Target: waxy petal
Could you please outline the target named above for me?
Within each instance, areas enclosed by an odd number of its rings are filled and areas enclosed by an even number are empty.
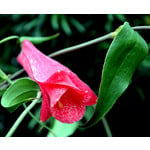
[[[69,76],[68,71],[61,70],[57,70],[59,71],[55,71],[57,72],[53,74],[47,81],[47,83],[52,84],[61,85],[74,88],[80,90],[72,81]]]
[[[78,94],[70,90],[68,90],[61,98],[59,102],[57,102],[57,103],[51,110],[52,116],[58,120],[64,123],[73,123],[80,120],[84,116],[85,110],[85,106],[82,101],[82,97]]]
[[[87,106],[91,105],[96,104],[97,100],[97,96],[95,94],[90,88],[89,86],[80,80],[77,76],[76,74],[75,76],[75,74],[71,72],[69,75],[70,78],[77,88],[78,87],[82,92],[83,90],[83,94],[82,94],[84,98],[83,99],[84,104]]]
[[[40,121],[43,122],[47,120],[51,117],[50,108],[50,104],[49,97],[47,93],[44,88],[43,89],[40,85],[40,88],[42,92],[42,97],[43,97],[41,110],[40,117]]]
[[[60,99],[63,95],[68,89],[68,87],[60,85],[45,85],[45,88],[50,100],[50,107],[53,107]]]
[[[24,67],[30,77],[35,80],[41,82],[43,82],[49,79],[50,76],[58,70],[68,70],[67,68],[56,61],[50,58],[42,53],[35,47],[34,46],[30,41],[24,39],[22,48],[23,47],[21,52],[17,58],[18,62]]]

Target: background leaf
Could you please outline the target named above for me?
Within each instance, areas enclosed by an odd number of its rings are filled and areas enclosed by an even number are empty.
[[[62,27],[64,31],[68,36],[72,34],[72,32],[69,24],[67,19],[65,15],[61,15],[61,22],[60,22]]]
[[[38,91],[40,90],[38,85],[37,83],[33,81],[28,78],[22,78],[20,79],[19,79],[12,84],[6,91],[2,97],[1,101],[1,105],[6,108],[11,112],[18,108],[20,105],[26,102],[28,102],[34,99],[31,98],[35,98],[37,94]]]
[[[59,14],[53,14],[51,17],[51,25],[53,29],[57,31],[58,29],[59,31]]]
[[[54,35],[43,37],[35,37],[23,36],[19,38],[20,43],[22,43],[24,39],[27,39],[34,44],[40,44],[47,41],[51,40],[59,36],[59,34],[54,34]]]
[[[129,84],[132,76],[138,64],[145,58],[148,53],[148,47],[146,43],[142,37],[130,27],[128,23],[126,21],[122,27],[122,28],[115,38],[110,46],[110,47],[106,56],[102,72],[102,82],[101,80],[99,95],[97,104],[95,110],[94,114],[91,119],[85,126],[91,126],[97,123],[111,108],[124,91],[125,91]]]
[[[57,137],[67,137],[73,134],[77,128],[78,126],[78,122],[76,122],[72,124],[70,124],[62,123],[55,119],[54,122],[53,127],[51,128],[53,132],[54,132]],[[47,136],[49,137],[53,137],[54,136],[50,131]]]

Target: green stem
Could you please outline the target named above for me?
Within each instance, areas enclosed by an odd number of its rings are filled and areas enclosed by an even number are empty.
[[[74,46],[71,46],[71,47],[56,51],[57,52],[52,53],[49,55],[47,56],[52,57],[58,56],[69,52],[71,52],[77,50],[81,48],[83,48],[97,43],[101,42],[105,40],[112,39],[113,37],[113,33],[108,33],[110,34],[107,34],[103,36],[97,38],[93,40],[88,41]]]
[[[102,120],[102,122],[104,126],[106,133],[108,137],[112,137],[112,134],[108,123],[105,117],[103,117]]]
[[[8,78],[10,77],[5,78],[5,80],[11,85],[13,82]]]
[[[20,36],[12,35],[14,36],[10,36],[5,38],[1,40],[0,39],[0,44],[1,44],[10,40],[14,39],[18,39],[19,37]]]
[[[131,28],[135,29],[133,30],[150,30],[150,26],[136,26]]]
[[[11,81],[11,82],[8,83],[12,83],[13,82],[11,80],[16,77],[20,75],[20,74],[24,72],[24,69],[20,69],[20,70],[16,72],[12,75],[9,77],[8,78],[9,81]],[[6,82],[9,82],[7,81],[6,80],[4,81],[0,84],[0,88],[4,86],[6,83]]]
[[[13,83],[5,73],[0,69],[0,77],[4,80],[8,82],[10,84],[12,84]]]
[[[20,70],[16,72],[12,75],[11,75],[10,79],[12,79],[18,76],[25,71],[23,70],[25,69],[20,69]]]
[[[35,116],[36,115],[32,114],[32,112],[28,111],[30,112],[28,112],[31,117],[38,123],[43,127],[45,128],[50,132],[56,137],[55,133],[48,127],[43,123],[38,120]],[[24,108],[26,109],[27,108],[26,104],[23,104]]]
[[[17,128],[20,124],[24,118],[28,113],[38,102],[38,98],[40,98],[41,94],[41,92],[38,92],[37,97],[37,99],[33,100],[31,104],[26,108],[18,118],[11,128],[8,132],[5,137],[11,137]]]

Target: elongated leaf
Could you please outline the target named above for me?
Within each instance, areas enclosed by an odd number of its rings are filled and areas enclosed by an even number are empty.
[[[91,119],[85,126],[86,127],[92,126],[98,122],[111,108],[124,91],[125,91],[129,84],[133,74],[137,66],[145,57],[148,53],[148,47],[146,43],[142,37],[130,27],[128,23],[126,22],[119,30],[119,32],[114,39],[107,53],[104,64],[102,72],[102,77],[97,105],[96,106],[95,111]]]
[[[76,122],[72,124],[70,124],[62,123],[55,119],[54,122],[52,129],[52,130],[55,134],[57,137],[67,137],[73,134],[77,128],[78,126],[78,122]],[[50,131],[47,136],[49,137],[53,137],[54,136]]]
[[[57,34],[51,35],[52,36],[40,37],[35,37],[23,36],[19,38],[20,43],[22,43],[24,39],[28,39],[30,41],[34,44],[40,44],[47,41],[51,40],[59,36],[58,32]]]
[[[79,32],[84,33],[86,30],[86,28],[77,20],[72,17],[71,16],[70,20],[72,24],[73,25],[74,25]]]
[[[61,22],[60,23],[63,30],[68,36],[72,34],[72,31],[69,24],[67,19],[65,15],[61,15]]]
[[[11,85],[6,91],[2,97],[1,101],[1,105],[6,108],[11,112],[18,108],[20,105],[26,102],[28,102],[34,99],[31,98],[35,98],[37,94],[38,91],[40,90],[38,85],[37,83],[33,81],[28,78],[22,78],[18,80]]]
[[[59,19],[60,15],[58,14],[54,14],[52,15],[51,16],[51,24],[53,29],[57,31],[59,30]]]

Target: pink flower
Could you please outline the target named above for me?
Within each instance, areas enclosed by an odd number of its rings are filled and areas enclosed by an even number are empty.
[[[37,49],[30,41],[24,39],[21,52],[17,58],[18,62],[22,65],[30,77],[32,79],[38,83],[42,92],[42,106],[41,110],[40,119],[43,122],[50,118],[52,116],[56,119],[64,123],[71,123],[81,120],[85,112],[85,108],[86,106],[95,104],[97,100],[97,98],[93,91],[83,82],[70,70],[69,69],[58,62],[46,56]]]

